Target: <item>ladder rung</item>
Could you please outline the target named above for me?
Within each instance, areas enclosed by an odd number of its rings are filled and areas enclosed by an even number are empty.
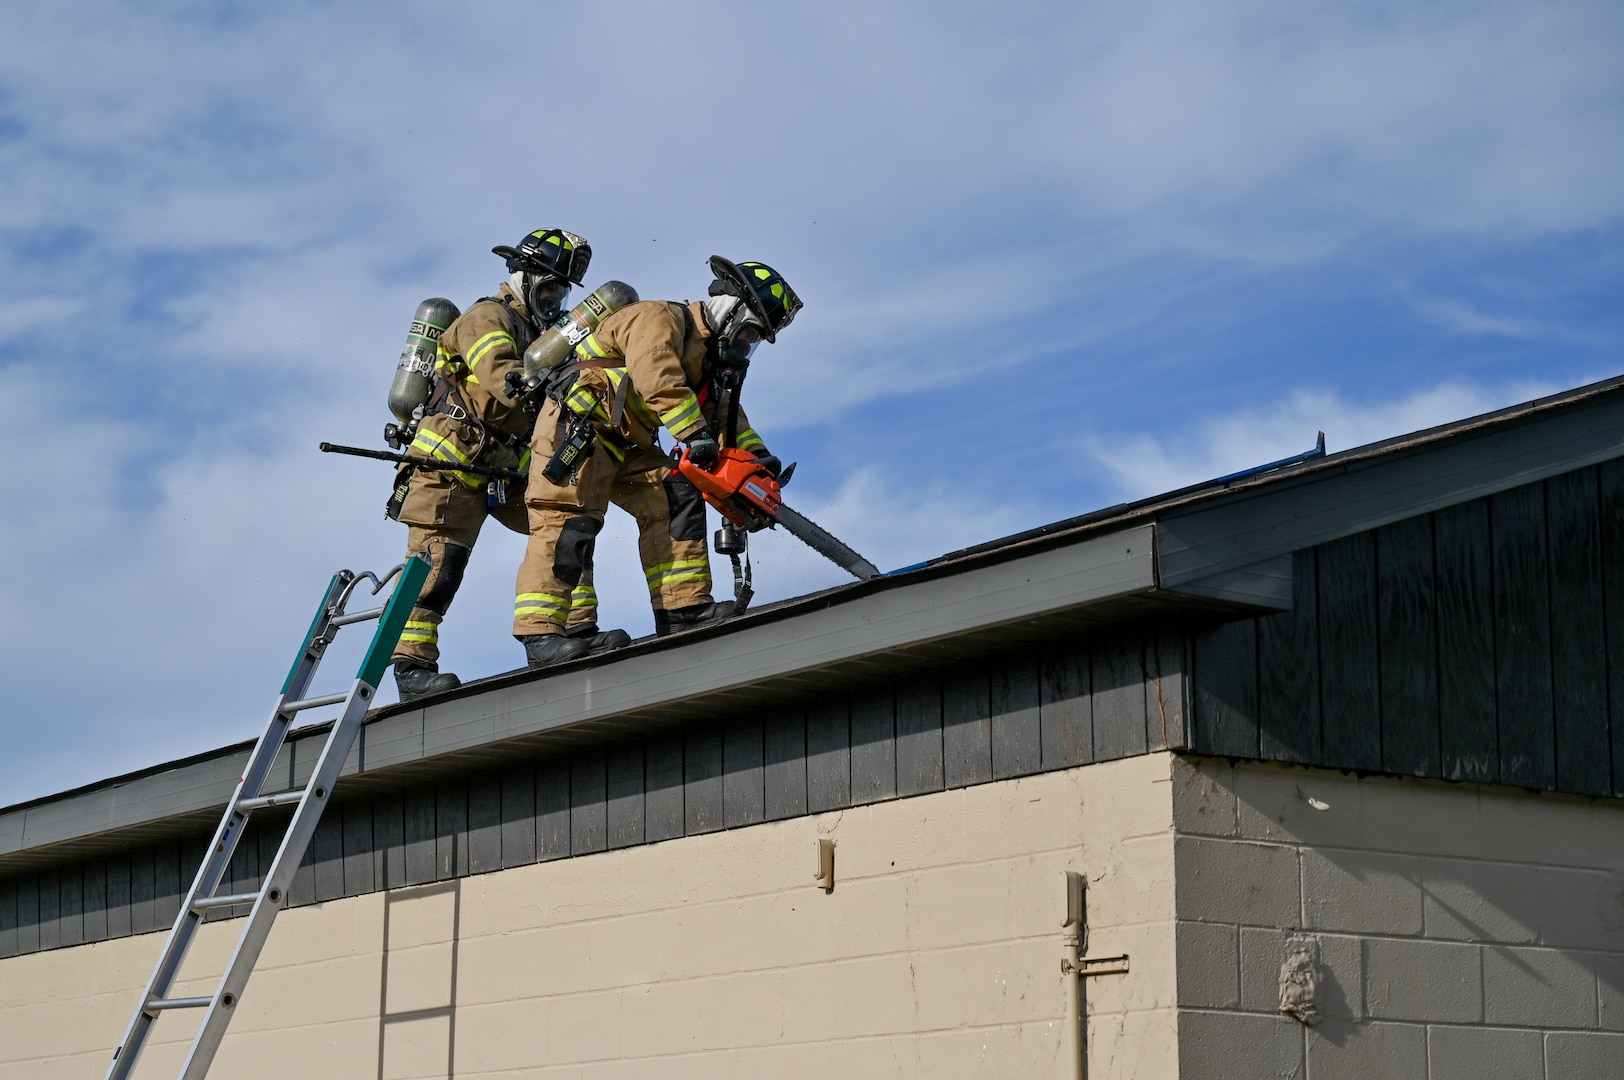
[[[211,1004],[213,1000],[212,996],[193,997],[149,1000],[144,1007],[144,1012],[154,1012],[172,1009],[206,1007]]]
[[[237,800],[236,808],[240,811],[247,812],[296,802],[302,799],[305,789],[300,789],[263,796]]]
[[[257,893],[252,893],[221,895],[199,898],[193,901],[192,908],[195,912],[203,912],[213,908],[256,902],[261,894]]]
[[[286,714],[339,703],[346,701],[349,696],[348,691],[324,696],[293,701],[283,705],[281,711]]]
[[[348,613],[333,617],[329,623],[334,626],[344,626],[359,622],[380,618],[386,607],[379,607],[374,609],[353,613]]]

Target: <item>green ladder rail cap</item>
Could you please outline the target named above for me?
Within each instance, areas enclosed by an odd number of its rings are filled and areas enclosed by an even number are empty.
[[[371,646],[364,657],[357,675],[359,679],[376,690],[389,663],[405,624],[417,601],[431,568],[430,560],[421,552],[407,559],[393,594],[381,618]]]
[[[292,686],[301,664],[305,661],[307,652],[328,607],[338,595],[342,572],[334,575],[325,592],[281,689],[281,694],[285,696]]]

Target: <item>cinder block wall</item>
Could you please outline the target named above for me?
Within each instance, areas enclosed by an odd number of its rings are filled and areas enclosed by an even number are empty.
[[[1177,1076],[1171,756],[1164,753],[315,905],[283,913],[217,1060],[214,1075],[244,1078],[302,1076],[457,1077],[1063,1077],[1061,946],[1055,903],[1059,870],[1087,872],[1093,953],[1131,953],[1132,973],[1089,980],[1091,1079]],[[35,1079],[100,1076],[158,948],[161,936],[149,934],[0,960],[0,1076]],[[183,1015],[163,1017],[138,1074],[174,1076],[191,1033]],[[205,925],[188,972],[218,973],[240,921]],[[837,885],[828,895],[812,884],[814,840],[835,838]],[[176,991],[206,993],[211,981],[198,977]]]
[[[1174,766],[1177,876],[1179,1035],[1183,1076],[1208,1080],[1262,1076],[1353,1077],[1588,1080],[1624,1076],[1624,803],[1437,781],[1357,777],[1326,770],[1181,758]],[[1279,1012],[1281,966],[1294,947],[1319,955],[1321,1021],[1311,1028]]]

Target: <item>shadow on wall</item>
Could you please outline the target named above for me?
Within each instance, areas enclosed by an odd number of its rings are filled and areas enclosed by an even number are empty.
[[[383,924],[378,1061],[378,1080],[388,1076],[430,1076],[431,1062],[444,1060],[447,1080],[454,1075],[460,908],[462,879],[386,893]]]

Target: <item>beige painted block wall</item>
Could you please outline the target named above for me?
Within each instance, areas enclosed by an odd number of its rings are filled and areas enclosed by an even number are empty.
[[[624,1077],[1065,1077],[1056,878],[1066,868],[1088,874],[1092,954],[1130,953],[1131,974],[1088,979],[1090,1080],[1177,1076],[1171,756],[1160,754],[295,909],[281,916],[217,1060],[215,1075],[237,1078],[327,1076],[391,1078],[536,1076],[601,1080]],[[0,1076],[39,1080],[101,1076],[160,943],[156,934],[0,960]],[[191,1033],[183,1018],[163,1018],[138,1075],[174,1075]],[[187,970],[218,972],[239,922],[207,924]],[[827,895],[812,884],[813,840],[837,840],[836,889]],[[208,992],[199,978],[176,992]]]
[[[1624,1076],[1624,802],[1435,781],[1353,776],[1322,769],[1181,759],[1174,764],[1181,1052],[1186,1076],[1210,1080],[1260,1076],[1448,1078],[1538,1080],[1594,1080]],[[1310,1028],[1278,1013],[1281,963],[1292,938],[1308,939],[1319,950],[1324,1020]]]

